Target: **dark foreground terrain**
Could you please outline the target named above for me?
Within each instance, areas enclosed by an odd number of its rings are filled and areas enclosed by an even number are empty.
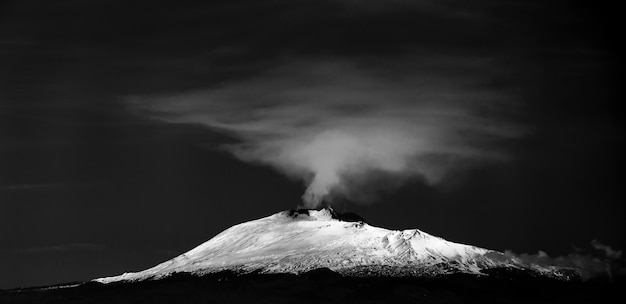
[[[229,272],[225,272],[198,277],[180,274],[162,280],[131,283],[118,283],[106,285],[91,282],[72,287],[54,287],[19,289],[0,291],[0,303],[274,303],[464,303],[601,303],[617,301],[624,297],[624,282],[566,282],[511,273],[497,274],[487,278],[470,275],[452,275],[441,278],[422,279],[414,278],[387,278],[381,277],[357,278],[343,277],[329,270],[317,270],[301,275],[277,274],[251,274],[239,276]]]

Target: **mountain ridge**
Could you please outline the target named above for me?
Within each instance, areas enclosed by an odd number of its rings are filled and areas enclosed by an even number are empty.
[[[209,240],[181,255],[143,271],[96,279],[100,283],[125,282],[159,279],[178,273],[201,275],[223,271],[232,271],[238,273],[283,273],[302,274],[313,270],[326,268],[345,276],[401,276],[428,277],[459,273],[487,275],[489,269],[507,268],[525,271],[537,276],[543,276],[561,280],[575,280],[575,270],[528,264],[497,251],[448,241],[417,229],[390,230],[369,225],[359,216],[353,213],[337,214],[330,206],[318,210],[310,209],[287,210],[266,217],[232,226]]]

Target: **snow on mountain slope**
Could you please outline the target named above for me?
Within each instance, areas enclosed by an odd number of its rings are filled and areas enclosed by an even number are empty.
[[[301,273],[320,268],[328,268],[339,273],[357,275],[364,271],[371,272],[382,267],[393,270],[394,274],[422,274],[426,273],[437,274],[453,272],[480,273],[481,269],[514,265],[503,265],[502,254],[496,251],[450,242],[415,229],[400,231],[394,231],[371,226],[361,221],[354,222],[340,220],[330,208],[318,210],[284,211],[267,217],[233,226],[208,241],[181,255],[144,271],[97,279],[95,281],[106,283],[121,281],[134,281],[163,278],[177,272],[186,272],[198,275],[225,270],[230,270],[243,273],[257,271],[264,273]]]

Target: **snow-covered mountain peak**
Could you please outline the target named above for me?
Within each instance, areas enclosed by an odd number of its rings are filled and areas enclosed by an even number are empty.
[[[272,216],[268,217],[276,220],[284,217],[291,220],[325,221],[333,221],[356,222],[360,222],[364,223],[366,221],[361,217],[354,213],[338,213],[334,211],[331,207],[325,207],[320,209],[294,209],[280,212]]]
[[[332,209],[327,207],[328,208],[323,208],[318,210],[312,209],[306,209],[290,210],[281,212],[276,215],[285,216],[292,219],[304,220],[319,221],[328,221],[337,220],[337,215]]]
[[[170,260],[149,269],[134,273],[126,273],[119,276],[97,279],[101,283],[121,281],[133,281],[165,277],[178,272],[192,273],[198,275],[226,270],[242,273],[252,272],[271,273],[300,273],[321,268],[327,268],[343,274],[354,275],[370,274],[383,275],[434,275],[456,272],[480,274],[482,270],[497,267],[525,267],[514,261],[506,261],[500,252],[447,241],[416,229],[400,231],[381,228],[366,224],[357,214],[337,214],[330,207],[317,210],[290,210],[233,226],[193,249]]]

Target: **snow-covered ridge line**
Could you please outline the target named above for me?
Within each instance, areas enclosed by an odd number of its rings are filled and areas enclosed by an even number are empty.
[[[404,230],[390,230],[369,225],[356,215],[352,214],[343,218],[328,207],[320,210],[292,210],[280,212],[273,215],[233,226],[193,249],[170,260],[143,271],[96,279],[99,283],[108,283],[121,281],[136,281],[163,278],[181,272],[201,275],[226,270],[246,273],[256,271],[263,273],[301,273],[320,268],[327,268],[340,273],[357,276],[359,269],[368,272],[385,267],[408,273],[430,273],[441,274],[456,272],[481,274],[481,270],[496,267],[506,267],[525,268],[541,273],[552,273],[551,269],[533,269],[514,260],[504,258],[503,253],[478,247],[451,242],[416,229]]]

